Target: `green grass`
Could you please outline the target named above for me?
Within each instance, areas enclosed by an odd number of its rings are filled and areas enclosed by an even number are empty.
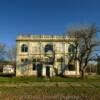
[[[40,82],[91,82],[95,81],[96,82],[100,82],[100,76],[89,76],[85,79],[83,80],[79,78],[75,77],[50,77],[52,78],[38,77],[31,76],[29,77],[0,77],[0,84],[5,83],[27,83]]]
[[[100,76],[89,76],[85,79],[83,80],[79,78],[73,77],[54,77],[47,79],[49,78],[39,77],[41,78],[30,76],[32,77],[0,77],[0,100],[100,100]]]

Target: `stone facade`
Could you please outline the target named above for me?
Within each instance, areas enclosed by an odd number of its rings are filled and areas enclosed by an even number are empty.
[[[16,58],[16,76],[32,76],[30,75],[39,76],[49,76],[47,77],[54,76],[55,74],[72,75],[79,75],[79,68],[77,60],[73,65],[73,63],[69,65],[68,66],[69,50],[70,44],[73,44],[73,39],[66,36],[52,35],[19,35],[16,40],[17,51]]]

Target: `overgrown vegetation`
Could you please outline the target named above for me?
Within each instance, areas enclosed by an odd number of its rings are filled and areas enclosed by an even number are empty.
[[[34,84],[34,82],[90,82],[95,81],[96,82],[100,82],[100,76],[96,76],[98,75],[94,76],[87,76],[87,78],[83,80],[81,78],[73,77],[59,77],[55,76],[50,78],[42,77],[36,77],[32,76],[28,77],[29,76],[25,77],[27,76],[19,77],[0,77],[0,84],[4,83],[9,84],[9,83],[16,84],[20,84],[21,83],[26,84],[24,83],[29,84]]]
[[[70,29],[68,33],[67,31],[67,33],[69,37],[70,38],[74,38],[73,44],[74,46],[74,52],[73,56],[70,56],[69,59],[69,64],[72,60],[77,61],[79,62],[79,66],[80,70],[81,78],[85,78],[85,72],[88,65],[90,61],[95,61],[93,60],[97,59],[98,55],[99,55],[98,51],[100,51],[100,40],[98,39],[97,38],[97,34],[99,31],[96,26],[97,25],[87,25],[83,26],[76,28],[75,27]]]
[[[34,77],[7,77],[9,78],[0,77],[0,99],[5,100],[99,100],[100,98],[100,76],[89,76],[91,77],[87,77],[87,79],[83,80],[82,79],[73,77],[74,78],[66,77],[58,77],[46,78],[40,77],[42,78]]]
[[[100,56],[98,59],[97,70],[97,74],[99,74],[100,76]]]

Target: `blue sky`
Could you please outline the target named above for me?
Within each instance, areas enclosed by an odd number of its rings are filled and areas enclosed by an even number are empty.
[[[30,34],[63,34],[67,28],[71,26],[72,25],[88,24],[95,23],[99,28],[100,24],[100,0],[0,0],[0,42],[4,43],[8,45],[11,45],[15,43],[16,37],[19,33]]]

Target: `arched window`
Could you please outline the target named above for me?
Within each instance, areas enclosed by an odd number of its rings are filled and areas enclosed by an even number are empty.
[[[45,53],[45,56],[49,58],[45,59],[45,63],[50,64],[50,65],[53,64],[54,54],[53,48],[53,44],[51,43],[52,44],[47,44],[44,49]]]
[[[75,53],[75,46],[72,44],[70,44],[68,50],[69,53]]]
[[[53,45],[51,44],[47,44],[45,47],[45,52],[52,51],[53,51]]]
[[[25,44],[24,43],[21,47],[21,52],[28,52],[28,46]]]

